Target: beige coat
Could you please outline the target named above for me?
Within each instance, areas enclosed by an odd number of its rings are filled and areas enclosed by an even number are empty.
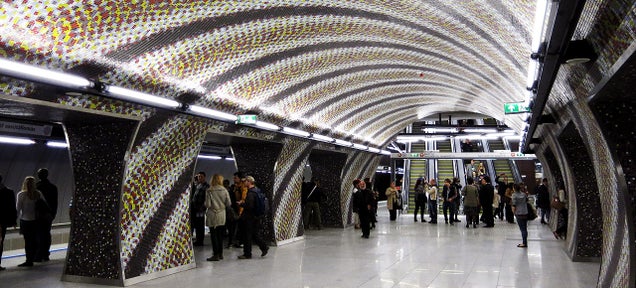
[[[388,187],[385,192],[385,193],[387,197],[387,208],[388,210],[392,210],[394,209],[393,205],[397,200],[397,189],[390,187]]]
[[[225,225],[226,221],[226,207],[231,207],[231,202],[228,191],[222,186],[214,186],[209,188],[206,192],[205,207],[207,208],[206,215],[206,225],[213,228]]]

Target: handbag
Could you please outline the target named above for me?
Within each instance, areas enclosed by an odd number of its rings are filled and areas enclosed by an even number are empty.
[[[562,202],[557,198],[555,197],[551,203],[551,205],[550,206],[558,211],[559,211],[566,207],[565,206],[563,202]]]
[[[529,203],[527,203],[527,208],[528,212],[527,216],[527,220],[531,221],[537,218],[538,217],[537,212],[533,205]]]

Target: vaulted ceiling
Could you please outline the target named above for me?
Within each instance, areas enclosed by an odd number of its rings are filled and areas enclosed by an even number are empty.
[[[523,125],[522,116],[503,116],[503,102],[523,101],[529,57],[535,0],[492,0],[442,1],[147,1],[88,1],[38,2],[6,1],[0,5],[0,56],[60,71],[68,71],[105,82],[175,100],[184,94],[195,95],[192,103],[230,112],[253,111],[279,119],[291,119],[319,129],[349,135],[376,145],[384,145],[409,124],[420,118],[444,112],[469,111],[491,116],[519,131]]]

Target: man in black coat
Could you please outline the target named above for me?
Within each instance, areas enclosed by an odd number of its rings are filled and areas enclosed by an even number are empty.
[[[550,200],[551,202],[550,196],[547,185],[549,184],[547,178],[543,178],[541,185],[536,188],[537,193],[537,205],[540,209],[541,219],[541,224],[547,224],[550,218]]]
[[[483,210],[483,217],[485,224],[487,225],[483,227],[489,228],[494,227],[494,221],[493,208],[492,206],[494,198],[494,188],[491,184],[491,180],[489,176],[484,176],[481,182],[482,185],[479,192],[479,200]]]
[[[366,182],[360,181],[357,188],[359,189],[359,194],[356,198],[357,203],[356,203],[360,220],[360,224],[362,231],[362,238],[368,239],[370,234],[372,216],[373,210],[372,211],[373,197],[373,192],[366,187]]]
[[[47,168],[42,168],[37,171],[37,175],[39,180],[36,184],[36,188],[42,193],[48,206],[52,216],[51,220],[41,220],[38,224],[38,247],[34,261],[36,262],[49,261],[51,241],[51,231],[53,219],[55,218],[57,212],[58,200],[58,188],[48,180],[49,172]]]
[[[17,219],[16,202],[14,191],[8,188],[2,184],[2,177],[0,174],[0,241],[0,265],[1,263],[4,240],[6,233],[8,227],[15,227]],[[7,269],[1,266],[0,266],[0,271]]]

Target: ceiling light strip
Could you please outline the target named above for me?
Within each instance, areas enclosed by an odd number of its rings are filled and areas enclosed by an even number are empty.
[[[158,106],[163,107],[175,109],[182,105],[177,101],[161,97],[159,97],[149,94],[128,89],[116,86],[107,86],[103,89],[110,96],[122,100],[126,100],[134,102],[139,102]]]
[[[0,74],[6,75],[11,77],[43,83],[71,88],[88,88],[94,86],[93,82],[81,77],[66,73],[49,70],[30,65],[7,60],[5,59],[0,59]]]
[[[35,141],[25,138],[12,137],[0,136],[0,143],[12,144],[23,145],[30,145],[35,144]]]

